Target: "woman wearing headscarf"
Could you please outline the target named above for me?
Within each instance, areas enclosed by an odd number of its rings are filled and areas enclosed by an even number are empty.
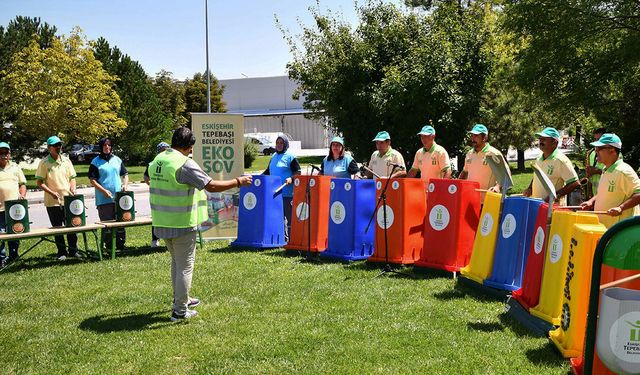
[[[121,159],[117,156],[112,154],[113,145],[111,139],[104,138],[99,141],[100,154],[93,159],[89,167],[88,175],[90,182],[95,188],[95,199],[99,217],[101,221],[111,220],[115,220],[115,193],[120,190],[125,191],[128,185],[128,172]],[[116,236],[116,248],[123,251],[125,242],[125,232],[124,228],[118,228]],[[103,242],[106,248],[110,248],[111,240],[111,230],[103,230]]]
[[[351,178],[352,175],[357,173],[359,169],[357,164],[351,155],[345,154],[344,143],[344,138],[337,136],[331,140],[329,154],[324,159],[321,165],[320,172],[323,175],[341,178]]]
[[[282,190],[283,202],[283,213],[286,220],[286,231],[285,235],[288,239],[291,227],[292,201],[293,197],[292,176],[300,174],[301,167],[294,155],[288,151],[289,146],[289,142],[287,137],[282,134],[276,138],[276,151],[271,158],[268,167],[262,174],[278,176],[282,179],[283,183],[287,183],[287,186]]]

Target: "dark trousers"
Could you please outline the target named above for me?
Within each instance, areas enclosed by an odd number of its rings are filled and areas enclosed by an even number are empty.
[[[2,241],[0,244],[0,261],[6,258],[5,242],[8,242],[9,254],[9,258],[17,258],[18,254],[19,241]],[[0,210],[0,230],[2,233],[6,233],[6,229],[5,212]]]
[[[110,203],[98,206],[97,207],[100,221],[115,220],[115,203]],[[116,248],[119,250],[123,250],[124,248],[126,238],[125,229],[123,228],[117,228],[116,235]],[[103,229],[102,232],[102,237],[103,243],[107,249],[111,249],[111,229]]]
[[[152,225],[152,241],[156,241],[160,239],[155,235],[154,228]]]
[[[293,197],[283,197],[283,210],[284,216],[286,220],[285,227],[285,238],[288,239],[290,235],[291,227],[292,223],[291,219],[292,215],[292,201]]]
[[[65,226],[65,222],[64,207],[60,206],[55,206],[51,207],[46,207],[48,216],[51,224],[54,227],[60,227]],[[58,235],[54,237],[58,253],[57,252],[57,256],[68,255],[63,235]],[[77,253],[77,236],[75,233],[67,234],[67,239],[69,250],[69,254],[73,256]]]

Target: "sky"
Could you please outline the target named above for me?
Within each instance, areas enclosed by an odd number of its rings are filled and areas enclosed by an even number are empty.
[[[74,26],[79,26],[91,41],[103,36],[110,44],[140,63],[148,74],[153,76],[162,69],[172,72],[175,78],[184,79],[206,70],[205,35],[205,0],[0,0],[0,25],[6,26],[17,16],[40,17],[42,21],[56,26],[59,34],[68,34]],[[311,26],[312,18],[308,7],[316,5],[316,0],[208,0],[209,44],[209,63],[211,71],[218,79],[286,75],[286,65],[291,59],[290,52],[281,32],[276,26],[274,15],[295,35],[301,31],[300,23]],[[341,18],[354,25],[358,22],[353,0],[319,0],[322,13],[330,12],[341,14]]]

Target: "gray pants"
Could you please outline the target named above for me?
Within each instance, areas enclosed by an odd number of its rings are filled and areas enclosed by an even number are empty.
[[[181,315],[186,312],[189,299],[189,291],[191,287],[195,258],[197,231],[193,231],[176,238],[165,239],[166,246],[171,255],[171,274],[174,304],[173,307],[174,312]]]

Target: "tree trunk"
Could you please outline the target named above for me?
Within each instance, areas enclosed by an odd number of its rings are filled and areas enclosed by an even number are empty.
[[[524,150],[517,149],[517,170],[521,172],[525,170],[525,154]]]

